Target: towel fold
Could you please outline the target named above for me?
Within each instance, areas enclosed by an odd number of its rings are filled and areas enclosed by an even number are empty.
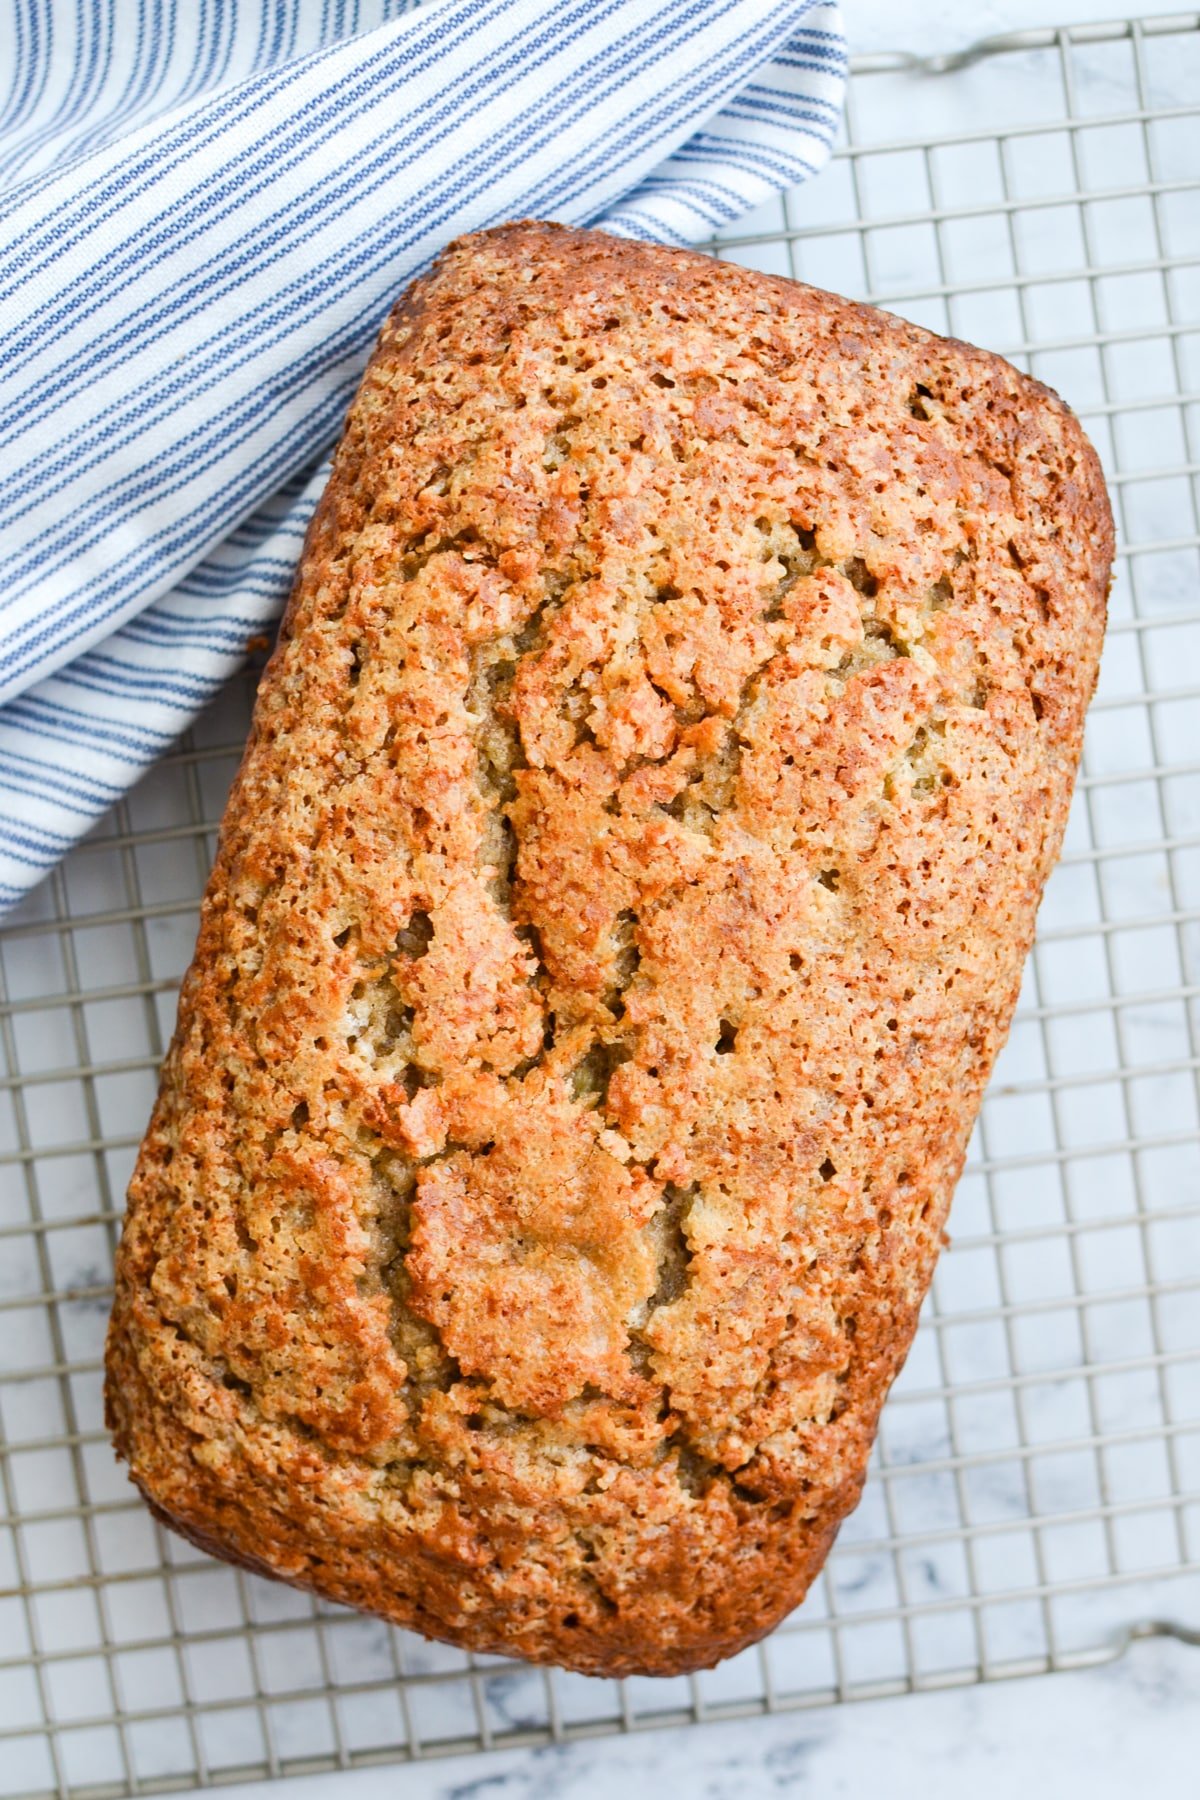
[[[392,0],[143,1],[138,31],[118,0],[78,8],[19,0],[0,25],[0,66],[15,70],[8,106],[0,116],[0,552],[0,910],[17,902],[192,720],[280,611],[336,432],[383,316],[402,287],[456,234],[521,216],[539,216],[669,243],[694,243],[822,166],[838,123],[846,60],[836,6],[805,0],[442,0],[411,9]]]

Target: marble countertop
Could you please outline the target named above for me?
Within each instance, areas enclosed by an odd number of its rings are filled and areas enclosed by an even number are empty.
[[[1023,1792],[1032,1800],[1086,1793],[1089,1800],[1125,1800],[1142,1789],[1168,1799],[1194,1792],[1200,1695],[1200,1651],[1166,1639],[1137,1644],[1120,1660],[1094,1669],[721,1724],[654,1731],[532,1750],[469,1756],[223,1790],[232,1800],[375,1800],[402,1794],[405,1800],[608,1800],[615,1793],[666,1800],[754,1800],[804,1789],[821,1800],[881,1794],[892,1800],[1004,1800]]]

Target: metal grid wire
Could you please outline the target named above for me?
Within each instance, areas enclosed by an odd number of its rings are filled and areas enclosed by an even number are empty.
[[[100,1361],[120,1200],[150,1103],[225,791],[245,732],[254,678],[243,679],[0,933],[4,1073],[0,1091],[0,1792],[125,1793],[736,1715],[1084,1664],[1111,1655],[1152,1617],[1200,1624],[1200,201],[1200,15],[1012,36],[932,67],[878,56],[857,65],[845,145],[821,182],[769,207],[720,245],[720,254],[880,301],[922,323],[998,348],[1060,389],[1079,411],[1106,461],[1123,546],[1103,671],[1062,865],[1051,881],[1011,1041],[994,1077],[953,1211],[954,1247],[943,1259],[910,1361],[886,1409],[866,1495],[808,1602],[765,1644],[690,1680],[604,1682],[471,1657],[233,1571],[163,1534],[131,1494],[101,1430]]]

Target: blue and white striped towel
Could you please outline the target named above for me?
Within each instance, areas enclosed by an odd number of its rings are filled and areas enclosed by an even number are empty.
[[[341,417],[388,304],[451,236],[513,217],[541,216],[669,243],[696,241],[822,165],[838,121],[846,58],[836,6],[809,0],[436,0],[415,9],[399,0],[16,0],[0,10],[0,70],[12,70],[0,145],[0,910],[27,892],[196,715],[280,609]]]

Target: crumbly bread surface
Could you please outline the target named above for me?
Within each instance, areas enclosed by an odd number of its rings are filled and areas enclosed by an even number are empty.
[[[823,293],[699,256],[530,223],[458,241],[391,315],[349,416],[233,790],[157,1106],[131,1187],[108,1350],[109,1421],[136,1482],[162,1517],[214,1552],[452,1642],[610,1674],[705,1666],[760,1636],[802,1597],[860,1488],[880,1405],[909,1345],[982,1087],[1007,1029],[1041,889],[1059,844],[1098,658],[1113,543],[1095,454],[1058,398],[996,358]]]

